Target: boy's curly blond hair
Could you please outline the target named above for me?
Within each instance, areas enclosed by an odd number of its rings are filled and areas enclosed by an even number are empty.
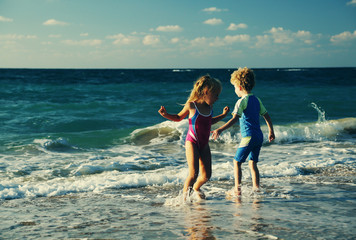
[[[232,73],[231,75],[231,79],[230,81],[232,85],[241,86],[244,90],[249,91],[251,91],[253,88],[255,84],[255,82],[254,77],[255,79],[254,73],[252,70],[246,67],[242,68],[240,68]]]

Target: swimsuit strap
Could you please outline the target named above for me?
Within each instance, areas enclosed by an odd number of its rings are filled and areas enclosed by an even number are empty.
[[[212,112],[212,108],[210,108],[210,113],[207,115],[205,115],[201,113],[200,112],[195,102],[193,101],[196,111],[201,115],[205,117],[207,117],[211,116]]]

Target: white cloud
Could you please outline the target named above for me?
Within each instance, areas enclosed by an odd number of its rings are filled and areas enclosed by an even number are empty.
[[[160,41],[160,39],[158,35],[146,35],[143,40],[142,43],[145,45],[154,45],[159,43]]]
[[[347,2],[347,6],[348,5],[356,6],[356,0],[352,0],[349,2]]]
[[[296,32],[293,32],[289,30],[284,29],[281,27],[273,27],[263,35],[257,35],[256,38],[256,42],[255,47],[259,48],[264,47],[265,47],[273,42],[273,43],[286,45],[294,43],[303,43],[309,45],[310,45],[316,42],[321,36],[320,34],[312,34],[311,32],[303,30],[300,30]]]
[[[294,34],[296,38],[302,41],[306,44],[312,44],[314,42],[312,34],[308,31],[300,30],[298,32]]]
[[[0,40],[14,40],[31,39],[37,39],[37,36],[35,35],[27,35],[11,34],[8,34],[4,35],[0,35]]]
[[[40,43],[43,45],[51,45],[54,44],[50,41],[46,41],[48,42],[44,41]]]
[[[337,35],[332,36],[330,39],[330,41],[334,43],[338,43],[348,41],[355,39],[356,39],[356,30],[352,33],[348,31],[346,31]]]
[[[243,23],[237,24],[231,23],[227,29],[227,30],[234,31],[240,29],[246,29],[248,26],[247,25]]]
[[[299,30],[296,34],[297,37],[304,38],[308,38],[312,35],[311,34],[309,31]]]
[[[200,37],[196,38],[190,41],[190,43],[194,46],[198,46],[205,45],[207,42],[207,38],[203,37]]]
[[[241,42],[246,42],[250,40],[250,36],[246,34],[242,34],[240,35],[236,35],[232,36],[228,35],[224,37],[224,41],[228,43]]]
[[[242,35],[227,35],[224,37],[217,37],[213,38],[199,37],[194,39],[190,41],[191,46],[196,47],[206,48],[207,46],[214,47],[222,47],[231,45],[240,42],[240,43],[245,42],[249,42],[251,38],[249,35],[245,34],[240,34]]]
[[[311,32],[302,30],[298,30],[297,32],[293,32],[289,30],[286,30],[281,27],[275,28],[277,27],[273,27],[272,29],[268,31],[268,32],[273,40],[274,43],[281,44],[290,44],[295,42],[298,41],[304,42],[304,43],[309,45],[315,42],[320,36],[320,34],[312,34]]]
[[[165,32],[179,32],[183,30],[179,25],[169,25],[165,26],[160,26],[156,28],[156,31]]]
[[[74,40],[66,40],[62,41],[64,44],[74,46],[95,46],[100,45],[102,44],[102,40],[94,39],[90,40],[82,40],[78,41]]]
[[[82,37],[86,37],[90,35],[87,33],[81,33],[80,36]]]
[[[269,44],[270,44],[270,37],[267,35],[262,35],[264,36],[259,35],[257,36],[256,37],[257,41],[255,45],[255,47],[260,48],[261,48]]]
[[[284,30],[282,27],[275,28],[277,27],[273,27],[269,32],[272,35],[272,39],[273,37],[275,43],[284,44],[288,44],[293,42],[294,40],[289,31]]]
[[[116,35],[107,36],[108,39],[114,39],[114,40],[113,44],[118,45],[127,45],[135,43],[136,43],[140,40],[137,37],[129,35],[127,36],[121,33]]]
[[[212,13],[212,12],[216,12],[229,11],[226,9],[221,9],[214,7],[209,7],[211,8],[206,8],[201,11]]]
[[[46,26],[62,26],[69,25],[68,23],[60,21],[58,21],[54,19],[50,19],[46,21],[42,24]]]
[[[59,34],[52,34],[48,36],[51,38],[59,38],[62,36]]]
[[[178,43],[180,40],[179,38],[172,38],[170,42],[174,44]]]
[[[35,35],[26,35],[26,39],[37,39],[37,36]]]
[[[242,35],[237,35],[231,36],[232,35],[227,35],[223,38],[217,37],[208,45],[215,47],[219,47],[233,44],[237,42],[247,42],[250,40],[250,36],[245,34],[240,34]]]
[[[223,23],[224,22],[220,19],[214,18],[210,19],[209,19],[205,21],[204,20],[204,24],[213,25],[218,25]]]
[[[13,22],[13,19],[4,17],[2,16],[0,16],[0,22]]]

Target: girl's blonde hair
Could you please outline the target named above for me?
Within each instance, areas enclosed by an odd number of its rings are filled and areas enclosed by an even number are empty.
[[[240,68],[232,73],[231,76],[231,81],[230,79],[231,84],[235,85],[240,86],[247,91],[251,91],[253,88],[255,84],[255,79],[254,72],[250,69],[246,67],[242,68]]]
[[[204,95],[206,90],[209,92],[213,92],[220,93],[222,89],[221,82],[217,79],[210,77],[210,75],[206,75],[201,77],[194,83],[194,86],[188,99],[187,102],[190,102],[195,101],[201,99]]]

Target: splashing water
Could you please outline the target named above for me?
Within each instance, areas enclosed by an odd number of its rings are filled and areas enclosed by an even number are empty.
[[[318,115],[318,122],[321,123],[325,122],[326,120],[326,115],[324,110],[319,107],[318,107],[316,103],[313,102],[310,104],[312,108],[313,108],[317,111]]]

